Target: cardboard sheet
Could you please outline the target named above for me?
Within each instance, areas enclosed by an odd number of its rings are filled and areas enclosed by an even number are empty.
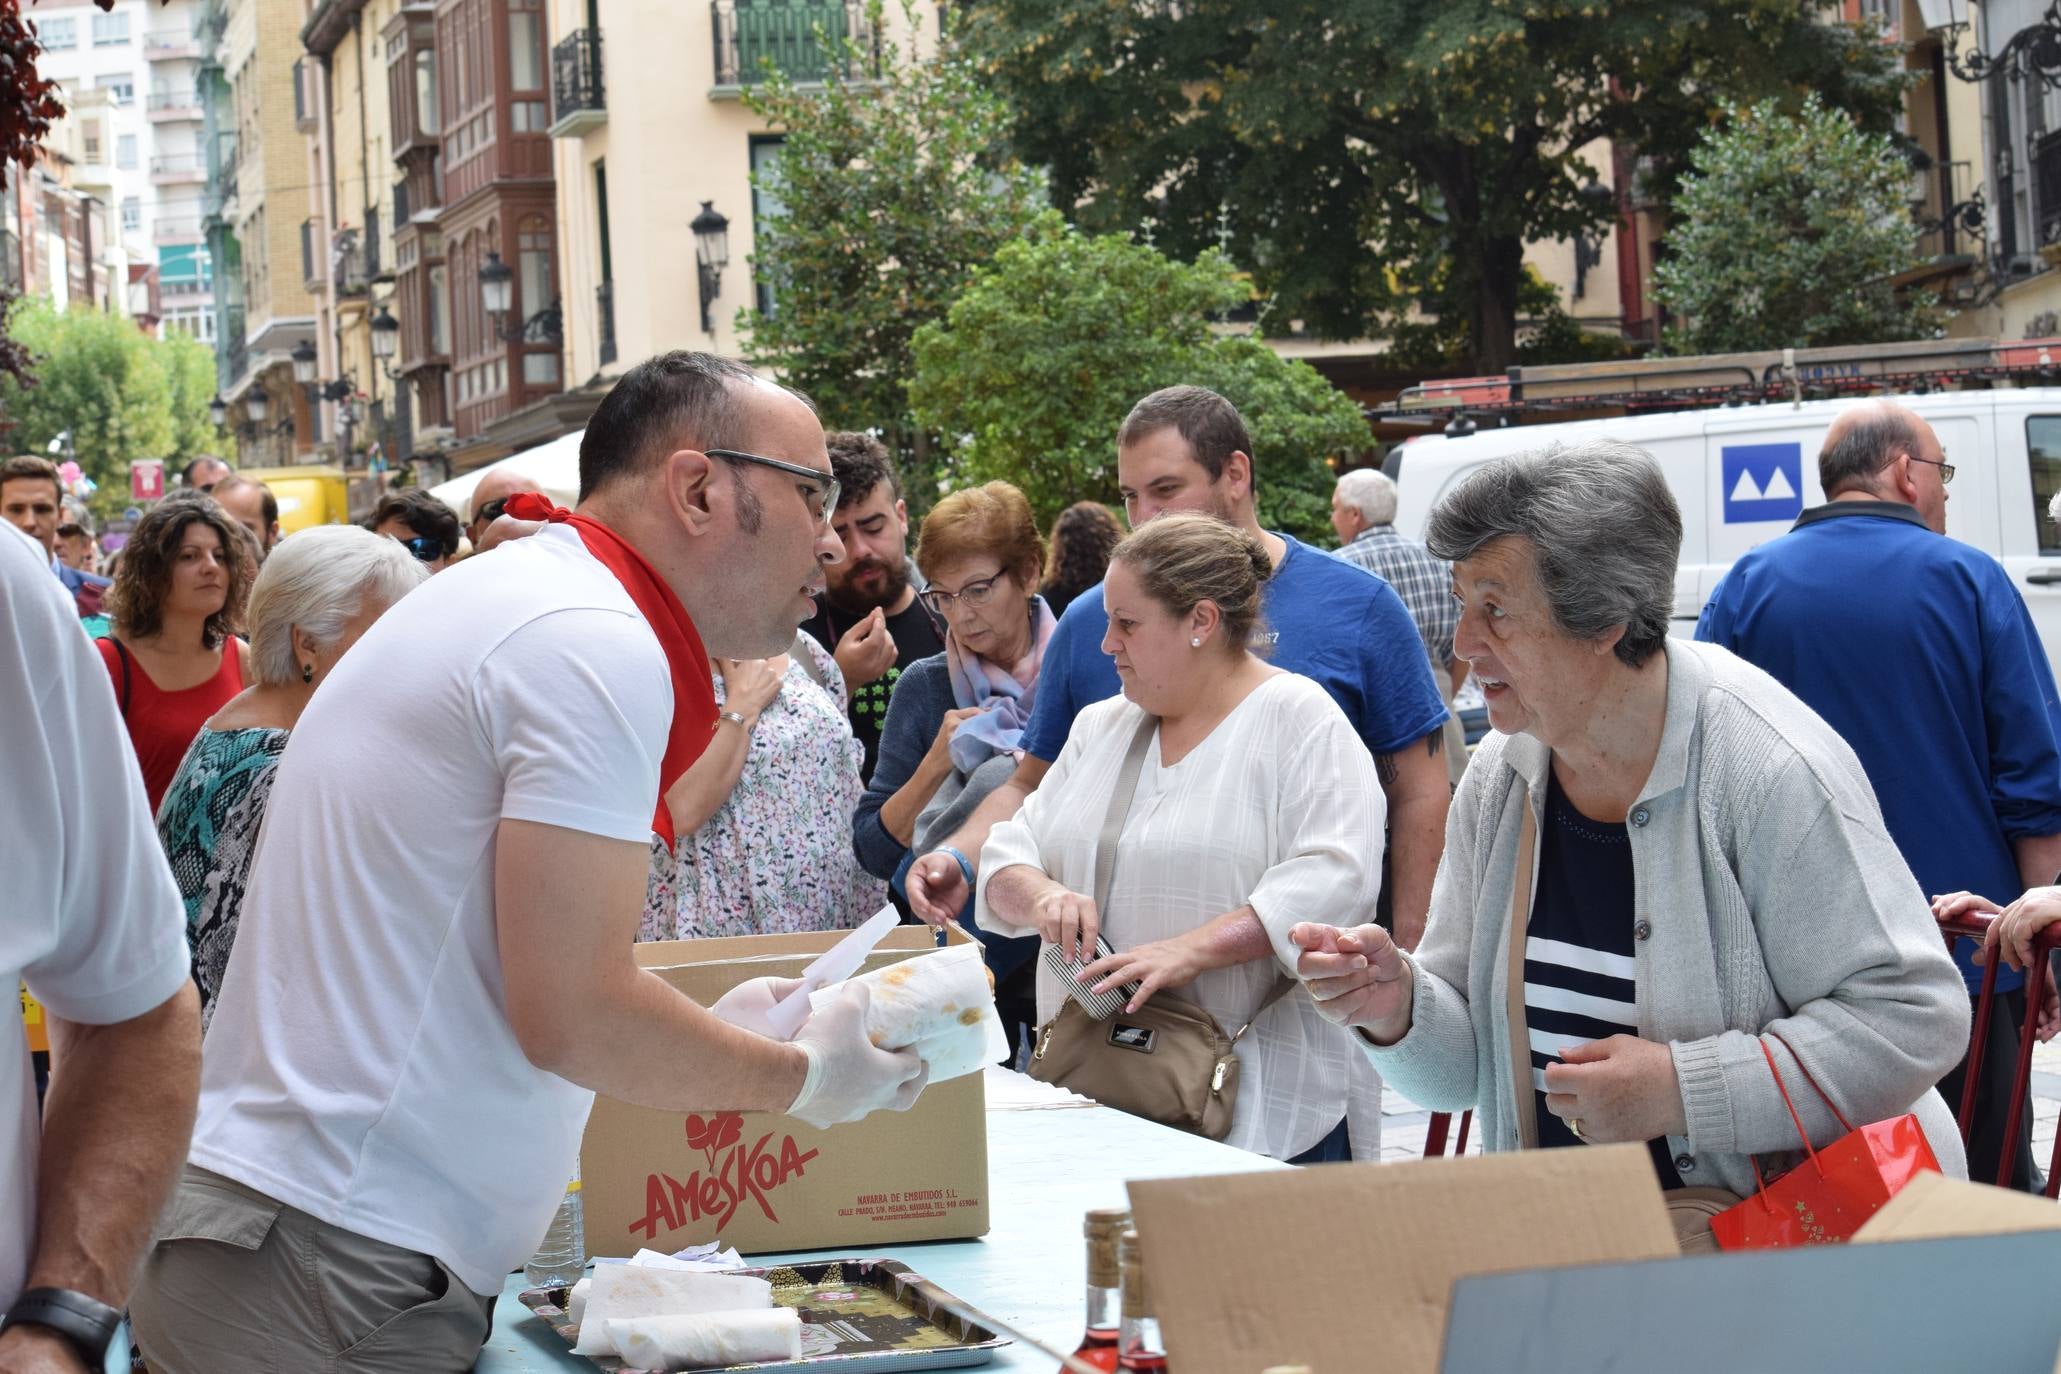
[[[1437,1370],[1452,1285],[1459,1276],[1550,1266],[1678,1256],[1676,1240],[1645,1148],[1626,1145],[1384,1164],[1335,1165],[1233,1176],[1132,1182],[1129,1189],[1172,1365],[1184,1374],[1249,1374],[1275,1364],[1307,1364],[1319,1371],[1381,1370],[1383,1374],[1432,1374]]]

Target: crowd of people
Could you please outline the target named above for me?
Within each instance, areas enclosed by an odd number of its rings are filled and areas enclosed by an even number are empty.
[[[1231,402],[1193,385],[1144,395],[1112,436],[1124,520],[1081,502],[1041,532],[1025,494],[1003,481],[947,493],[912,527],[892,455],[866,433],[825,433],[807,399],[715,356],[673,352],[629,370],[589,421],[573,511],[499,470],[476,486],[467,518],[416,489],[388,492],[363,524],[287,534],[264,484],[203,463],[131,530],[110,583],[85,598],[61,547],[62,483],[38,458],[0,464],[0,596],[0,677],[24,708],[0,732],[11,819],[36,853],[0,942],[50,1015],[57,1067],[38,1122],[24,1054],[0,1053],[22,1116],[0,1143],[0,1186],[39,1203],[0,1225],[0,1297],[28,1310],[0,1333],[0,1352],[86,1350],[126,1302],[153,1370],[469,1368],[505,1276],[534,1249],[562,1193],[594,1093],[671,1111],[780,1110],[822,1126],[913,1103],[922,1064],[868,1041],[862,984],[829,996],[791,1044],[744,1032],[637,966],[635,942],[852,927],[883,904],[980,939],[1020,1064],[1080,987],[1139,1010],[1179,994],[1234,1036],[1241,1081],[1225,1139],[1303,1165],[1378,1157],[1382,1077],[1434,1110],[1475,1109],[1489,1150],[1643,1142],[1662,1184],[1747,1192],[1797,1144],[1763,1045],[1822,1087],[1828,1103],[1792,1094],[1811,1136],[1914,1110],[1945,1169],[1966,1170],[1941,1094],[1968,1046],[1970,1000],[1933,917],[1999,912],[1987,952],[2019,968],[2060,905],[2061,702],[2021,599],[1994,563],[1942,536],[1949,466],[1923,421],[1886,402],[1849,410],[1820,457],[1827,503],[1731,569],[1691,641],[1670,637],[1682,519],[1658,464],[1639,448],[1603,441],[1488,462],[1441,498],[1422,543],[1395,530],[1395,485],[1373,469],[1344,473],[1334,496],[1335,555],[1260,522],[1261,456]],[[2026,1142],[2002,1139],[2007,1080],[1982,1083],[1973,1159],[2016,1151],[2019,1187],[2038,1183]],[[1471,672],[1494,730],[1469,757],[1450,704]]]

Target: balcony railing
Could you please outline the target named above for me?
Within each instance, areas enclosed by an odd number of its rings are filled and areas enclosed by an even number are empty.
[[[828,78],[831,62],[825,55],[823,42],[826,38],[834,48],[848,38],[860,49],[857,61],[837,61],[846,80],[877,76],[880,63],[879,35],[873,31],[862,0],[800,0],[784,4],[746,3],[741,0],[712,0],[715,58],[715,86],[732,91],[756,81],[768,65],[799,83],[820,83]]]
[[[147,60],[173,60],[185,58],[197,58],[201,56],[202,46],[197,36],[190,30],[166,30],[146,33],[143,45]]]
[[[153,156],[150,161],[150,174],[154,182],[205,181],[208,175],[208,169],[199,154],[188,153]]]
[[[582,26],[554,45],[552,54],[554,106],[551,133],[554,137],[574,137],[604,123],[607,119],[603,79],[601,33],[597,30]]]
[[[603,281],[597,288],[598,356],[599,365],[604,367],[615,362],[617,358],[617,348],[612,296],[612,281]]]
[[[373,271],[373,257],[376,253],[376,238],[370,241],[375,245],[368,254],[367,239],[354,229],[345,229],[337,235],[332,248],[332,270],[330,275],[336,295],[340,297],[366,294]]]
[[[202,108],[199,94],[194,91],[153,91],[147,98],[147,114],[153,121],[176,120],[199,120],[202,116]]]

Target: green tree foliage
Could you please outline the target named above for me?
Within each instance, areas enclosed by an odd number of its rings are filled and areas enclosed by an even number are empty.
[[[920,325],[941,317],[974,268],[1024,229],[1043,205],[1043,185],[1005,152],[1007,111],[969,63],[948,54],[911,62],[890,42],[882,44],[878,79],[850,77],[873,70],[871,56],[844,44],[823,86],[805,90],[771,69],[745,98],[752,109],[786,132],[774,185],[758,188],[778,196],[782,212],[757,224],[753,260],[756,279],[770,288],[771,312],[740,311],[748,356],[812,396],[830,428],[874,429],[916,469],[908,474],[917,505],[926,505],[926,441],[910,417],[906,387],[912,372],[910,341]]]
[[[1222,254],[1211,250],[1187,265],[1122,236],[1089,236],[1060,225],[1054,213],[1033,233],[1004,247],[951,307],[946,322],[924,325],[914,340],[916,371],[910,392],[918,422],[945,437],[955,474],[963,481],[1010,480],[1025,491],[1042,523],[1080,498],[1116,504],[1115,435],[1123,417],[1140,397],[1163,386],[1190,382],[1215,389],[1237,405],[1253,435],[1261,519],[1269,527],[1330,543],[1328,512],[1333,479],[1324,459],[1367,448],[1372,438],[1357,405],[1303,362],[1284,360],[1255,339],[1215,335],[1210,321],[1250,298],[1250,286]]]
[[[13,378],[0,378],[0,412],[9,424],[4,451],[44,454],[50,441],[69,428],[76,458],[84,472],[101,486],[92,505],[103,516],[120,511],[128,502],[130,462],[159,457],[172,469],[209,448],[215,435],[206,410],[213,388],[213,365],[205,347],[190,339],[152,340],[130,320],[88,308],[59,312],[45,299],[18,302],[8,319],[10,336],[32,356],[37,384],[25,387]]]
[[[1668,234],[1666,256],[1656,269],[1656,295],[1685,322],[1670,334],[1669,348],[1682,352],[1718,352],[1895,341],[1929,337],[1943,319],[1935,297],[1921,293],[1899,295],[1889,279],[1919,262],[1919,233],[1909,213],[1910,165],[1889,137],[1863,131],[1850,116],[1812,100],[1793,116],[1766,102],[1737,112],[1694,151],[1675,200],[1676,219]]]
[[[1134,230],[1151,222],[1158,242],[1179,257],[1218,243],[1254,274],[1270,329],[1296,318],[1323,337],[1393,336],[1415,309],[1464,325],[1463,361],[1496,372],[1516,359],[1526,242],[1565,239],[1608,222],[1616,200],[1578,153],[1599,138],[1671,169],[1718,110],[1765,96],[1797,101],[1813,89],[1875,130],[1890,129],[1905,85],[1901,51],[1842,19],[1833,0],[1183,0],[1184,4],[970,0],[964,40],[1017,111],[1016,146],[1028,162],[1050,168],[1053,200],[1090,231]]]

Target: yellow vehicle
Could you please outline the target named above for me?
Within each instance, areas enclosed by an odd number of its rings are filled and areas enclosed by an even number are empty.
[[[346,523],[348,519],[348,486],[344,469],[334,465],[307,464],[247,469],[243,475],[261,482],[270,489],[278,504],[281,534],[288,534],[314,526]]]

